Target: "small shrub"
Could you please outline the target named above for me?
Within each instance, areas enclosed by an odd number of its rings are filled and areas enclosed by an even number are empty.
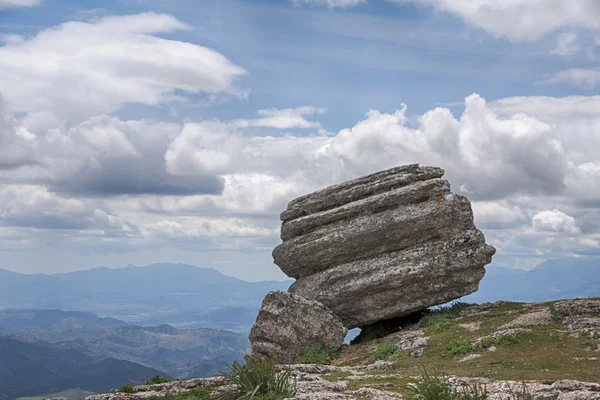
[[[385,341],[379,345],[372,355],[373,360],[382,360],[386,359],[394,353],[394,344],[390,341]]]
[[[446,357],[454,357],[469,354],[473,349],[472,342],[468,339],[456,339],[447,343],[442,350],[442,355]]]
[[[519,342],[518,336],[514,335],[502,335],[496,338],[492,336],[488,336],[481,339],[481,340],[478,344],[478,346],[484,349],[494,346],[506,346],[515,344]]]
[[[133,386],[130,384],[125,384],[120,388],[116,391],[123,393],[133,393]]]
[[[553,322],[557,323],[561,323],[562,321],[562,315],[559,313],[554,304],[550,304],[549,307],[549,312],[551,316]]]
[[[168,377],[162,376],[161,376],[157,374],[158,375],[156,375],[150,379],[146,379],[144,385],[149,385],[165,383],[171,382],[171,381]]]
[[[488,336],[483,338],[482,338],[480,342],[480,346],[485,349],[496,345],[497,341],[497,339],[492,336]]]
[[[335,352],[327,348],[322,344],[312,348],[304,354],[296,359],[295,362],[299,364],[313,364],[330,365],[335,357]]]
[[[519,341],[516,335],[502,335],[496,339],[496,344],[499,346],[504,346],[511,345],[517,343]]]
[[[439,333],[444,332],[450,329],[454,324],[448,319],[444,317],[440,316],[435,316],[428,321],[427,320],[427,325],[424,329],[425,336],[430,336],[430,335]]]
[[[217,398],[220,400],[250,400],[254,399],[267,400],[279,400],[294,397],[296,393],[296,380],[291,374],[291,370],[278,371],[274,362],[270,360],[264,360],[255,358],[250,356],[246,356],[246,363],[243,365],[236,361],[231,365],[231,370],[227,376],[225,384],[227,389]]]

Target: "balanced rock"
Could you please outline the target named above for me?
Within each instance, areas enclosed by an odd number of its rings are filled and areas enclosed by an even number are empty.
[[[347,328],[359,327],[402,316],[456,299],[476,291],[495,249],[486,244],[483,234],[475,227],[470,203],[466,197],[451,193],[449,183],[441,178],[445,171],[436,167],[424,167],[415,164],[394,168],[333,186],[293,200],[281,215],[282,224],[281,233],[283,243],[273,250],[274,262],[289,276],[297,279],[290,289],[291,293],[321,302],[341,319]]]
[[[249,337],[252,347],[252,355],[268,358],[280,363],[292,363],[297,358],[316,346],[323,346],[328,349],[335,350],[339,349],[343,344],[347,331],[339,317],[335,315],[326,307],[317,301],[305,299],[300,296],[286,292],[274,291],[267,294],[264,300],[256,321],[251,330]]]

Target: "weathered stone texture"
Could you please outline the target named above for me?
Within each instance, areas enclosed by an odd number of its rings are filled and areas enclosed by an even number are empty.
[[[287,275],[297,279],[290,289],[292,293],[321,302],[342,319],[347,328],[364,326],[380,321],[402,316],[467,295],[476,291],[485,273],[484,266],[490,262],[495,249],[486,244],[483,234],[475,227],[470,202],[465,197],[451,193],[449,183],[442,179],[443,172],[440,168],[410,165],[395,168],[333,186],[293,200],[282,214],[282,243],[273,250],[274,261]]]
[[[263,301],[261,309],[249,337],[252,344],[252,354],[261,357],[266,357],[281,363],[291,363],[298,357],[314,347],[322,345],[329,349],[336,350],[342,346],[347,330],[343,325],[341,320],[322,304],[316,301],[305,299],[297,295],[286,292],[276,291],[268,293]]]

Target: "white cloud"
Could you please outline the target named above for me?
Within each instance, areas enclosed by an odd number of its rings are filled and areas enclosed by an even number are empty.
[[[575,96],[565,98],[521,97],[502,99],[488,104],[479,94],[467,97],[463,114],[455,116],[445,107],[431,110],[409,122],[404,106],[391,114],[371,109],[364,119],[332,136],[317,133],[322,129],[317,117],[325,110],[313,107],[260,111],[256,119],[202,120],[181,125],[147,121],[124,121],[108,116],[96,116],[70,127],[51,113],[31,113],[21,121],[14,118],[4,106],[2,138],[23,147],[25,159],[34,162],[0,169],[0,181],[13,192],[0,195],[0,225],[18,230],[20,237],[11,242],[15,248],[45,231],[67,230],[78,233],[69,239],[78,246],[137,247],[148,243],[198,248],[198,244],[246,249],[269,248],[276,242],[279,223],[277,216],[291,199],[324,186],[389,167],[415,162],[444,167],[455,192],[466,193],[472,201],[477,225],[484,229],[490,243],[501,247],[505,255],[518,258],[552,254],[593,250],[599,238],[593,235],[600,226],[600,213],[594,203],[600,196],[600,120],[596,112],[600,98]],[[308,135],[273,134],[274,129],[312,129]]]
[[[594,89],[600,82],[600,69],[571,68],[567,70],[561,71],[555,74],[545,82],[550,83],[566,83],[589,90]]]
[[[600,107],[600,96],[570,96],[562,98],[556,98],[540,96],[524,97],[514,97],[503,99],[490,103],[490,108],[502,116],[509,117],[520,115],[527,115],[545,123],[551,127],[552,135],[556,140],[560,141],[569,161],[576,165],[600,159],[600,116],[597,111]]]
[[[363,3],[366,3],[367,0],[290,0],[293,5],[298,6],[307,5],[320,6],[327,7],[331,9],[336,8],[350,8],[355,7]]]
[[[236,133],[232,127],[227,124],[216,122],[189,123],[185,125],[176,139],[170,144],[165,156],[167,169],[170,173],[179,175],[200,174],[225,174],[231,171],[231,167],[235,160],[235,155],[243,149],[242,137]]]
[[[303,107],[284,109],[263,109],[258,111],[258,115],[262,118],[250,119],[242,119],[233,121],[233,125],[240,127],[260,127],[281,129],[304,128],[322,128],[319,122],[308,121],[305,117],[326,113],[326,108],[318,108],[310,106]]]
[[[0,10],[4,9],[22,7],[31,7],[38,6],[42,4],[43,0],[0,0]]]
[[[581,233],[580,228],[577,226],[574,218],[556,209],[552,210],[541,211],[533,216],[532,221],[533,228],[537,231],[542,232],[564,233],[571,234],[577,234]]]
[[[577,43],[577,35],[572,32],[565,32],[558,35],[557,39],[556,48],[550,51],[550,54],[556,55],[560,57],[567,58],[579,52],[580,47]]]
[[[564,119],[590,119],[598,116],[598,109],[600,109],[600,96],[569,96],[560,98],[544,96],[520,96],[503,98],[489,103],[489,107],[494,111],[505,116],[516,115],[521,113],[533,116],[540,119],[553,122]]]
[[[525,212],[518,205],[510,204],[505,201],[501,201],[499,202],[473,202],[472,207],[474,214],[476,225],[482,228],[505,228],[517,225],[520,225],[529,220],[529,218]]]
[[[593,29],[600,29],[600,3],[596,0],[580,0],[576,2],[569,0],[512,0],[508,1],[486,0],[387,0],[402,4],[414,4],[434,7],[435,9],[455,15],[471,25],[485,30],[497,36],[503,36],[513,40],[534,40],[549,32],[568,27],[579,27]]]
[[[106,17],[94,22],[68,22],[53,28],[44,30],[29,39],[11,42],[0,47],[0,89],[15,111],[34,112],[50,112],[58,116],[78,120],[113,111],[129,103],[157,105],[173,100],[175,90],[186,94],[227,95],[243,97],[248,93],[236,86],[237,79],[246,73],[244,69],[234,64],[217,52],[208,48],[189,43],[160,38],[152,35],[188,29],[187,25],[169,15],[146,13],[135,15]],[[178,93],[177,100],[186,99]]]
[[[495,114],[478,94],[467,97],[463,114],[458,120],[446,108],[437,108],[426,113],[420,118],[421,126],[417,129],[411,129],[405,125],[404,111],[400,110],[393,114],[382,114],[377,111],[371,111],[365,120],[360,122],[352,128],[340,131],[327,147],[323,149],[323,154],[340,162],[355,175],[360,172],[371,171],[400,164],[415,162],[444,166],[454,186],[475,198],[493,198],[504,197],[512,193],[556,193],[562,189],[565,164],[563,152],[560,143],[553,138],[551,126],[535,118],[520,114],[502,118]]]

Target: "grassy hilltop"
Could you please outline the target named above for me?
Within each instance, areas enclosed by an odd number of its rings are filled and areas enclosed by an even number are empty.
[[[424,368],[438,374],[471,377],[480,377],[501,380],[547,380],[572,379],[600,383],[600,299],[593,300],[528,303],[502,302],[480,305],[472,305],[461,303],[426,314],[419,322],[400,331],[378,339],[344,347],[332,362],[336,365],[357,365],[382,360],[394,362],[394,369],[386,372],[378,372],[379,378],[371,380],[352,381],[353,386],[362,385],[389,390],[401,390],[402,382],[398,375],[409,377],[421,375]],[[427,346],[420,357],[412,357],[410,349],[402,350],[397,343],[411,330],[421,330],[427,339]],[[347,374],[339,372],[325,377],[332,380],[343,378]],[[387,373],[389,378],[381,377]]]

